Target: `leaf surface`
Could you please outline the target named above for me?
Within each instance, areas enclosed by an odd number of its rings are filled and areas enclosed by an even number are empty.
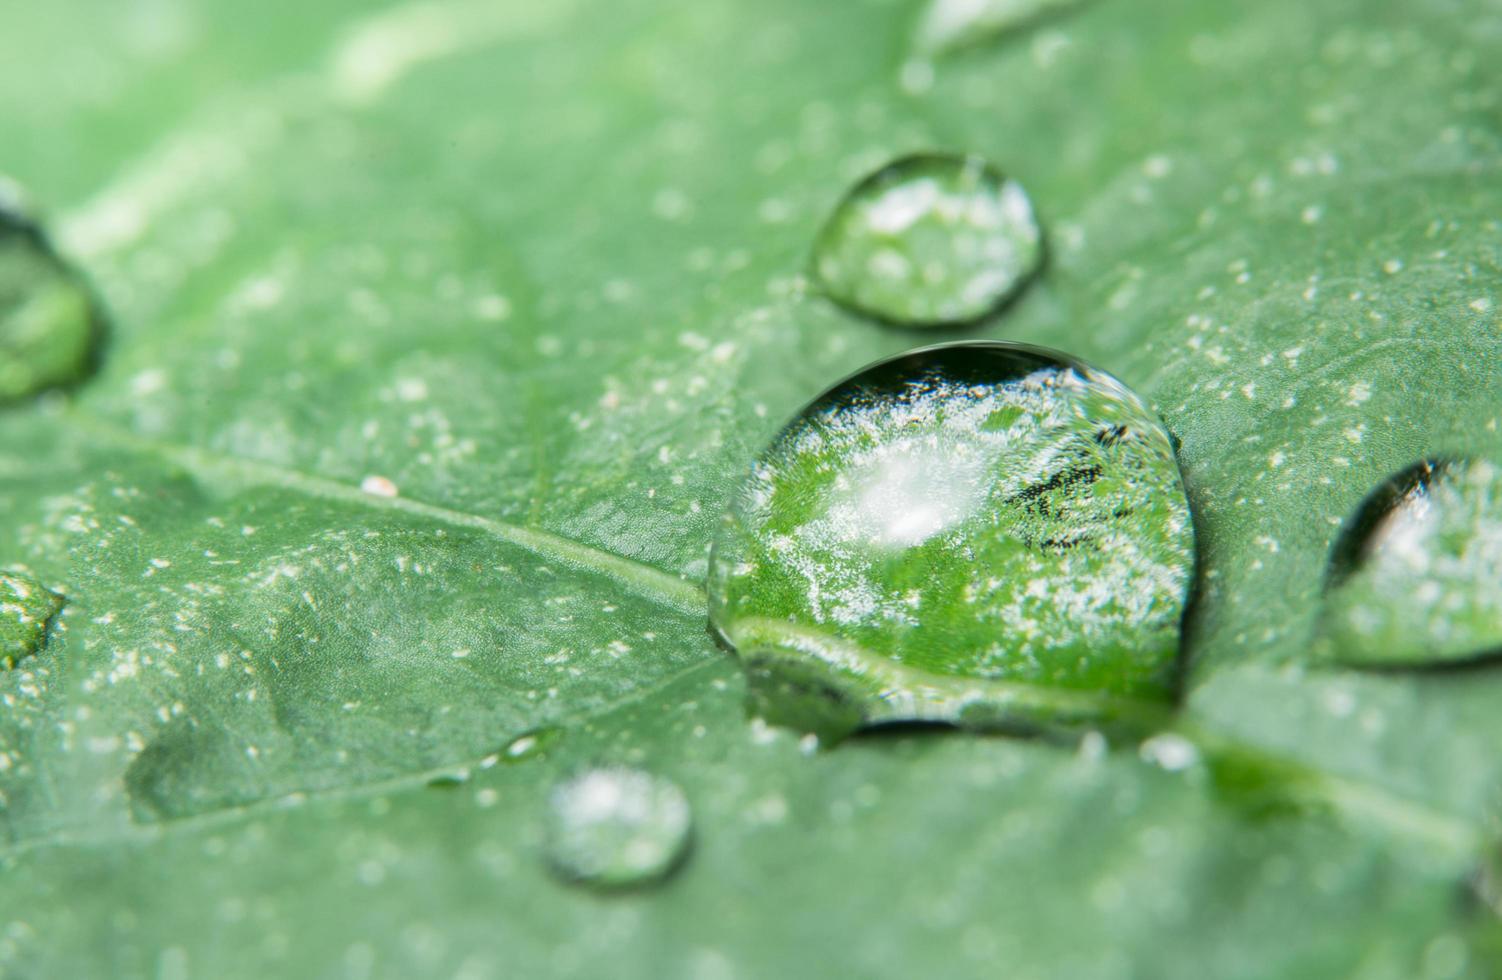
[[[1499,61],[1502,11],[1480,0],[1231,4],[1098,1],[938,57],[931,88],[900,83],[918,11],[899,3],[500,4],[430,0],[398,5],[134,1],[26,6],[0,31],[0,163],[42,202],[59,247],[93,278],[112,317],[102,371],[72,395],[0,412],[0,567],[20,566],[66,600],[43,649],[0,678],[0,827],[5,837],[0,969],[16,977],[997,975],[1028,977],[1486,976],[1496,927],[1465,888],[1493,829],[1502,672],[1360,673],[1307,665],[1328,549],[1342,520],[1380,479],[1427,455],[1498,453]],[[1058,346],[1121,377],[1154,403],[1178,440],[1200,548],[1181,721],[1203,750],[919,732],[868,736],[810,755],[792,735],[746,722],[740,673],[705,632],[704,554],[724,501],[781,420],[836,379],[917,343],[966,335]],[[805,289],[802,275],[817,227],[852,182],[895,156],[932,148],[983,154],[1025,185],[1048,234],[1050,265],[1013,308],[969,332],[906,334],[850,315]],[[538,853],[547,787],[593,762],[638,764],[676,779],[694,807],[696,850],[661,888],[606,899],[553,880]],[[1211,759],[1273,759],[1313,789],[1296,812],[1251,807]],[[507,764],[504,746],[538,729],[556,733],[542,753]]]

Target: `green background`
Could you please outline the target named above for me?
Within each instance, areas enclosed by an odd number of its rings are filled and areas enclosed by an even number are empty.
[[[1306,667],[1326,553],[1339,523],[1378,480],[1427,454],[1497,452],[1501,7],[1482,0],[1097,1],[941,57],[926,92],[899,85],[916,11],[902,2],[414,2],[169,0],[10,1],[0,34],[0,165],[37,200],[58,244],[98,285],[114,324],[102,371],[74,397],[0,411],[0,564],[25,566],[69,599],[46,650],[0,680],[0,972],[9,977],[1005,976],[1011,978],[1487,976],[1496,922],[1465,885],[1495,830],[1502,671],[1364,674]],[[919,340],[843,313],[799,284],[815,229],[851,182],[894,156],[926,147],[983,153],[1026,186],[1049,235],[1050,267],[1015,308],[968,334],[1059,346],[1117,375],[1154,403],[1181,444],[1203,567],[1187,635],[1186,721],[1227,754],[1276,753],[1321,804],[1270,812],[1220,792],[1205,765],[1175,752],[929,732],[865,736],[820,754],[745,720],[739,669],[706,636],[700,579],[721,502],[784,416],[839,377]],[[537,853],[545,790],[558,776],[598,761],[638,763],[679,781],[696,812],[696,847],[678,876],[655,890],[607,898],[555,882]],[[539,725],[560,730],[544,754],[484,768],[482,760]],[[371,475],[394,482],[398,499],[360,494]]]

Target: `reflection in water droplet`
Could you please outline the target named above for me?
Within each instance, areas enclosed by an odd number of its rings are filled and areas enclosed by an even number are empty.
[[[831,298],[855,311],[906,327],[968,323],[994,310],[1016,293],[1040,266],[1043,252],[1040,228],[1027,195],[1016,181],[1008,179],[980,157],[927,154],[902,158],[864,179],[840,202],[818,235],[812,259],[812,274]]]
[[[709,578],[712,624],[746,664],[758,714],[834,737],[866,723],[924,720],[1007,726],[1109,714],[1115,700],[1167,698],[1171,691],[1182,616],[1193,565],[1193,534],[1187,502],[1167,432],[1136,396],[1111,377],[1051,351],[1014,344],[974,343],[931,347],[878,363],[827,391],[790,423],[764,452],[727,511],[712,554]]]
[[[49,624],[62,608],[64,599],[43,586],[39,581],[24,573],[0,571],[0,666],[13,667],[24,658],[36,654],[45,643]]]
[[[921,54],[931,55],[984,42],[1027,26],[1048,15],[1080,5],[1084,0],[930,0],[920,20],[914,39],[914,49]]]
[[[89,372],[102,334],[100,315],[89,292],[78,278],[51,249],[37,225],[0,195],[0,403],[21,398],[44,389],[77,381]]]
[[[1502,651],[1502,469],[1489,462],[1472,460],[1436,461],[1424,461],[1390,479],[1366,498],[1341,533],[1332,555],[1323,623],[1325,655],[1350,665],[1415,666],[1455,663]]]
[[[569,879],[610,889],[656,882],[672,872],[686,853],[691,833],[691,814],[687,799],[675,783],[636,769],[613,767],[592,769],[556,786],[550,793],[546,843],[547,854],[558,872]]]

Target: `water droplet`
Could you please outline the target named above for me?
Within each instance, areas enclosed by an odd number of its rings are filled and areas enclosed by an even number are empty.
[[[102,321],[92,296],[76,274],[54,253],[37,224],[0,194],[0,403],[20,399],[41,390],[78,381],[92,369],[97,348],[102,336]]]
[[[686,853],[691,835],[691,809],[679,786],[668,780],[636,769],[613,767],[592,769],[556,786],[550,794],[546,849],[555,869],[568,879],[607,888],[618,888],[650,883],[662,879],[674,870]]]
[[[837,206],[817,236],[811,272],[827,295],[843,306],[888,322],[906,326],[933,326],[969,323],[999,308],[1037,272],[1043,257],[1041,232],[1030,201],[1022,187],[979,157],[942,154],[921,154],[898,159],[859,182]]]
[[[1170,695],[1194,552],[1190,511],[1168,435],[1143,403],[1117,380],[1054,351],[1014,344],[976,342],[929,347],[877,363],[823,393],[777,435],[731,503],[712,552],[709,579],[712,625],[746,665],[757,714],[835,738],[863,724],[941,720],[986,728],[1108,718]]]
[[[914,49],[921,53],[931,55],[979,44],[1026,27],[1048,16],[1081,5],[1085,0],[930,0],[921,17],[914,38]]]
[[[447,790],[460,788],[469,783],[471,774],[468,769],[461,768],[429,777],[426,785],[430,788]]]
[[[1369,494],[1340,533],[1331,558],[1322,633],[1325,656],[1352,665],[1396,667],[1450,664],[1502,652],[1502,470],[1490,462],[1473,460],[1426,460],[1402,472]]]
[[[544,727],[525,732],[512,739],[501,751],[498,756],[499,761],[507,763],[523,762],[542,755],[562,737],[562,730],[555,727]]]
[[[25,658],[35,654],[45,644],[49,625],[64,605],[62,597],[51,591],[29,575],[14,571],[0,571],[0,665],[12,667]]]

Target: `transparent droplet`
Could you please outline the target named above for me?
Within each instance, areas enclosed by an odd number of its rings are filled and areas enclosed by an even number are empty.
[[[1352,665],[1398,667],[1456,663],[1502,652],[1502,468],[1481,460],[1430,460],[1419,463],[1390,479],[1367,497],[1344,527],[1331,555],[1321,643],[1328,657]]]
[[[37,653],[45,643],[49,624],[63,607],[63,599],[29,575],[14,571],[0,571],[0,665],[11,667],[23,659]]]
[[[499,761],[506,763],[516,763],[525,761],[542,755],[562,737],[562,730],[555,727],[545,727],[531,730],[517,736],[510,741],[499,754]]]
[[[985,42],[1031,25],[1047,16],[1081,5],[1085,0],[930,0],[920,18],[913,42],[914,50],[922,54],[932,55]]]
[[[554,787],[549,796],[546,848],[555,870],[568,879],[606,888],[617,888],[653,883],[671,873],[686,854],[691,834],[691,811],[683,791],[670,780],[636,769],[621,767],[593,768]]]
[[[746,664],[757,714],[834,738],[864,724],[941,720],[986,728],[1108,718],[1114,713],[1170,696],[1195,551],[1190,512],[1169,437],[1157,418],[1119,381],[1056,352],[1016,344],[968,343],[926,348],[875,364],[822,394],[776,436],[729,505],[710,559],[711,624]]]
[[[53,251],[39,227],[5,195],[0,193],[0,403],[16,400],[50,387],[65,385],[81,379],[92,369],[103,326],[94,299],[77,275]]]
[[[901,158],[859,182],[838,205],[819,233],[812,259],[812,274],[827,295],[846,307],[887,322],[907,326],[939,326],[971,322],[999,308],[1037,272],[1043,257],[1042,235],[1029,198],[1020,185],[977,156],[923,154]]]

